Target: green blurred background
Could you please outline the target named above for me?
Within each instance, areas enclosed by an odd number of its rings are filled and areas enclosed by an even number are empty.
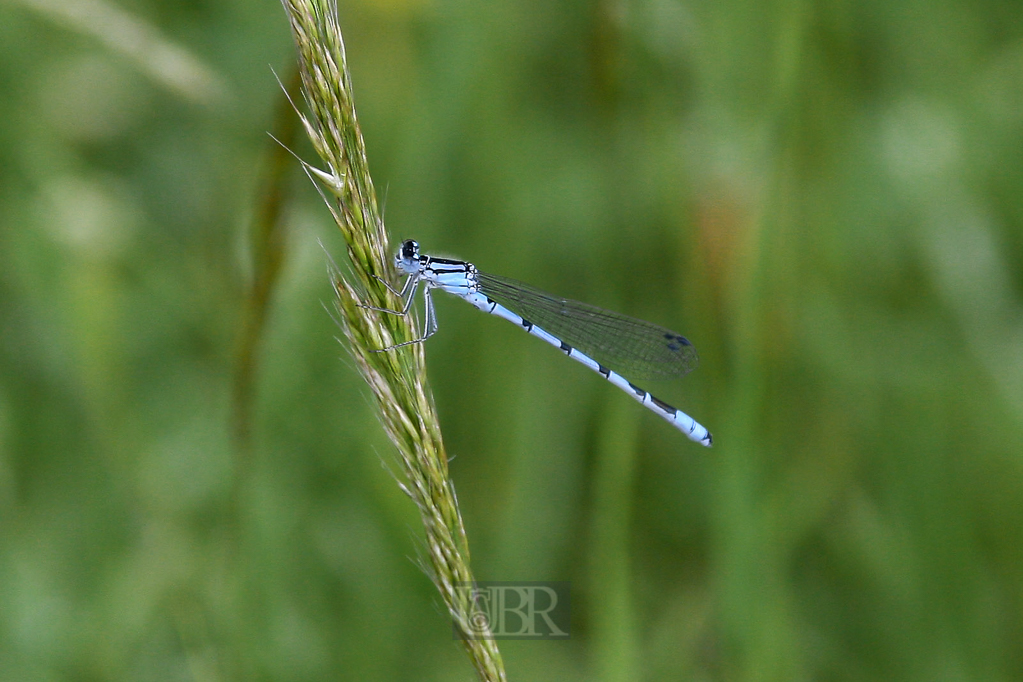
[[[340,6],[362,129],[392,238],[417,237],[425,251],[467,258],[482,268],[682,331],[701,352],[701,367],[685,380],[647,386],[702,421],[716,436],[713,450],[702,449],[596,376],[533,338],[454,299],[437,300],[441,331],[427,346],[430,373],[479,580],[570,580],[574,626],[570,641],[501,643],[510,680],[1023,680],[1023,10],[1005,0],[761,2],[452,2],[350,0]],[[318,197],[293,162],[285,186],[281,278],[272,291],[251,391],[251,449],[232,440],[232,388],[252,268],[248,237],[267,187],[280,87],[295,67],[285,14],[274,1],[7,0],[0,15],[0,680],[467,680],[473,676],[430,582],[414,563],[423,534],[415,510],[392,481],[393,455],[331,317],[324,251],[343,261],[343,245]]]

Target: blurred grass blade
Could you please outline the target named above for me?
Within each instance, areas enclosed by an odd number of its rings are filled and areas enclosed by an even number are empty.
[[[263,334],[269,304],[278,283],[281,265],[284,260],[286,242],[281,215],[287,178],[293,162],[287,147],[292,146],[299,132],[290,100],[298,95],[301,81],[296,67],[289,78],[286,90],[281,93],[274,119],[273,139],[267,141],[270,146],[270,153],[257,209],[250,232],[250,248],[252,263],[251,284],[246,298],[241,332],[237,347],[232,400],[232,425],[236,454],[236,484],[243,480],[251,454],[252,415],[258,346]]]
[[[372,351],[416,336],[411,320],[359,307],[364,290],[366,302],[379,307],[396,308],[397,301],[375,277],[386,278],[389,249],[369,172],[363,139],[357,122],[341,32],[337,20],[336,4],[331,0],[284,0],[299,54],[302,90],[309,115],[298,114],[312,144],[328,170],[305,166],[333,196],[326,202],[345,239],[357,286],[343,276],[337,268],[331,268],[339,319],[357,365],[374,393],[385,429],[398,451],[406,479],[399,484],[418,507],[426,532],[428,570],[453,618],[468,627],[470,608],[465,590],[458,590],[458,584],[472,581],[467,540],[447,466],[447,459],[430,390],[426,383],[425,361],[422,346],[417,343],[394,352],[376,353]],[[505,680],[501,656],[493,639],[462,639],[481,680]]]
[[[111,3],[100,0],[16,0],[22,4],[80,33],[94,36],[111,50],[123,56],[158,83],[192,101],[211,107],[219,106],[231,99],[230,90],[223,78],[191,52],[163,36],[155,26]]]

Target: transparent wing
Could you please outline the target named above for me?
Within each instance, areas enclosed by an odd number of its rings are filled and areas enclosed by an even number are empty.
[[[478,272],[480,289],[482,293],[600,363],[628,378],[640,379],[684,376],[697,366],[697,352],[686,338],[663,327],[573,300],[557,297],[515,280]]]

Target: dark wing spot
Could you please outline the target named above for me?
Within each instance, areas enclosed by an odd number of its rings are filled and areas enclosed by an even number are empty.
[[[663,334],[669,342],[666,347],[673,351],[678,351],[684,346],[691,346],[691,343],[683,336],[672,333]]]

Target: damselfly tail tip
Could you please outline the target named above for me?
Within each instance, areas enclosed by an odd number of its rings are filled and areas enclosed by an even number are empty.
[[[701,441],[701,444],[707,447],[711,447],[712,445],[712,436],[708,431],[706,438]]]

